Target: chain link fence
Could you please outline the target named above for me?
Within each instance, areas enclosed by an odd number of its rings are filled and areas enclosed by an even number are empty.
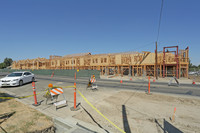
[[[74,77],[76,72],[76,77],[90,77],[91,75],[95,75],[96,78],[100,78],[100,71],[98,70],[80,70],[78,71],[74,69],[75,70],[23,70],[7,69],[0,69],[1,74],[2,73],[4,72],[5,74],[5,72],[9,73],[17,71],[29,71],[37,75],[46,75],[50,76],[54,73],[55,76],[63,76]]]
[[[106,70],[108,71],[106,73],[105,68],[101,73],[101,75],[111,75],[116,76],[114,75],[121,76],[119,75],[128,76],[133,76],[138,77],[151,76],[155,77],[156,75],[156,71],[154,70],[148,70],[144,71],[146,70],[139,68],[141,69],[135,69],[129,70],[129,68],[124,68],[123,70],[121,69],[118,71],[117,69],[111,68]],[[172,77],[176,76],[177,72],[178,74],[178,76],[180,72],[180,77],[187,77],[187,73],[188,73],[186,69],[181,69],[181,71],[176,72],[178,71],[175,69],[169,69],[169,68],[164,71],[165,77]],[[158,69],[157,72],[158,77],[163,77],[163,70]]]

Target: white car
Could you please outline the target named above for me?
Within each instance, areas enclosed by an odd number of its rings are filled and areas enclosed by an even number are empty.
[[[14,72],[1,79],[0,80],[0,87],[7,86],[21,86],[25,83],[31,82],[35,81],[35,77],[33,73],[25,71],[23,72]]]

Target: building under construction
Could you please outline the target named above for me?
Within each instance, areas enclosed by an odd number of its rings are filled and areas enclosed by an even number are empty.
[[[189,53],[189,48],[181,50],[176,45],[171,47],[164,47],[162,51],[153,53],[145,51],[141,52],[142,53],[136,52],[115,53],[107,54],[99,54],[93,55],[90,53],[75,54],[63,56],[52,56],[48,59],[44,58],[28,59],[24,60],[14,61],[12,65],[12,69],[75,69],[96,70],[100,70],[101,75],[110,75],[121,76],[126,75],[134,77],[135,76],[154,76],[163,77],[176,76],[177,78],[182,77],[188,77]]]

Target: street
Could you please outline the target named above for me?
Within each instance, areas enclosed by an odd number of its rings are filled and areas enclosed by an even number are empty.
[[[165,122],[170,123],[169,117],[171,116],[173,108],[176,107],[178,111],[176,115],[177,119],[175,123],[171,123],[171,127],[174,128],[177,124],[181,131],[198,131],[200,130],[196,124],[199,124],[199,113],[200,89],[198,85],[185,85],[181,84],[179,87],[175,86],[168,86],[168,83],[152,82],[151,85],[151,96],[145,93],[148,89],[148,82],[140,80],[124,81],[122,83],[118,80],[97,79],[98,91],[92,91],[90,88],[86,89],[89,79],[90,78],[80,78],[76,79],[69,77],[52,77],[36,75],[36,79],[35,86],[36,84],[37,101],[42,105],[35,107],[31,105],[34,103],[34,97],[31,96],[26,98],[20,99],[21,102],[30,106],[53,118],[61,118],[71,123],[72,117],[75,122],[74,127],[77,127],[76,122],[94,131],[101,132],[111,132],[115,133],[119,132],[112,124],[107,121],[94,110],[85,100],[82,96],[77,93],[80,91],[84,97],[104,115],[123,130],[123,128],[123,124],[130,125],[124,128],[125,131],[153,132],[158,133],[162,130],[155,125]],[[43,96],[51,82],[54,86],[63,87],[64,95],[66,98],[68,106],[56,110],[52,103],[53,101],[49,101],[46,105],[46,100]],[[29,83],[22,86],[16,87],[6,87],[0,88],[0,92],[5,92],[17,97],[33,95],[32,83]],[[75,81],[77,85],[76,104],[81,106],[81,109],[77,111],[71,111],[70,108],[74,106],[74,90],[73,86]],[[64,98],[58,97],[58,102]],[[99,125],[104,128],[95,128]],[[153,119],[158,120],[156,124]],[[193,115],[191,119],[190,116],[191,112]],[[189,125],[189,128],[186,126]],[[140,126],[145,125],[147,126]]]

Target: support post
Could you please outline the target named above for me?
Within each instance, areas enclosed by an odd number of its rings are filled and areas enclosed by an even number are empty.
[[[162,77],[162,67],[160,63],[160,77]]]
[[[165,78],[165,46],[163,49],[163,78]]]
[[[105,67],[105,71],[104,75],[107,76],[107,67]]]
[[[157,59],[157,42],[156,40],[156,44],[155,57],[155,61],[156,73],[156,79],[158,79],[158,71],[157,64],[158,66]]]
[[[117,68],[117,72],[118,70],[117,75],[121,74],[120,73],[120,68],[118,64]]]
[[[121,77],[123,77],[123,66],[121,66]]]
[[[144,65],[144,70],[145,76],[147,76],[146,67],[146,65]]]
[[[178,45],[177,47],[177,52],[176,59],[177,63],[176,66],[176,74],[177,80],[179,78],[179,74],[178,76],[179,70],[179,65],[178,52]]]
[[[187,52],[186,57],[187,63],[187,67],[186,74],[188,79],[189,64],[189,47],[185,48],[187,49],[186,54]]]
[[[131,77],[131,66],[129,66],[129,72],[128,76]]]

